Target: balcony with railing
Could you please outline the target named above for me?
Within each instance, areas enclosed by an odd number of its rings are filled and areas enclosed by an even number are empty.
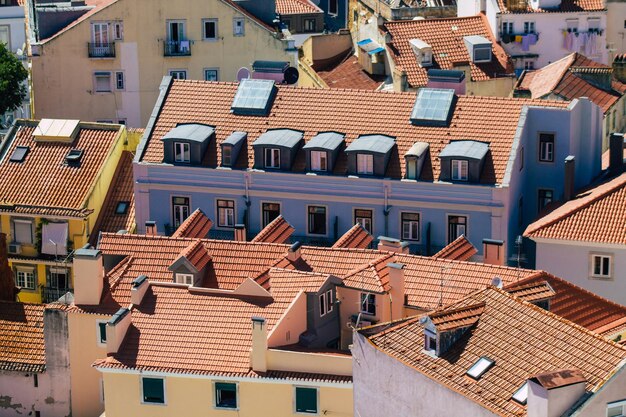
[[[115,49],[115,45],[114,41],[109,43],[88,43],[88,54],[89,58],[114,58],[116,55]]]
[[[183,41],[175,41],[166,40],[164,43],[164,56],[191,56],[191,41],[187,40]]]
[[[70,303],[73,296],[72,294],[72,290],[68,288],[64,289],[46,286],[41,286],[42,303],[50,303],[59,301],[62,297],[68,299],[61,300],[61,302]]]

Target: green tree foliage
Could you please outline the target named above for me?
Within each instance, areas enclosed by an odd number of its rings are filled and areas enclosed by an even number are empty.
[[[10,111],[16,110],[21,104],[27,93],[27,88],[23,81],[27,79],[28,74],[22,63],[17,59],[4,43],[0,42],[0,115]]]

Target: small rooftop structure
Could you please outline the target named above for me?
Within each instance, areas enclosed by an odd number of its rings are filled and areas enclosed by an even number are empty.
[[[303,147],[303,149],[324,149],[330,151],[334,151],[343,144],[345,135],[335,132],[322,132],[324,133],[319,133],[311,138]]]
[[[249,78],[241,80],[231,106],[231,110],[234,114],[241,115],[267,116],[272,105],[277,91],[274,81],[270,80],[254,79]]]
[[[71,142],[75,139],[79,129],[80,120],[42,119],[41,120],[35,129],[33,133],[35,140],[40,141],[48,141]]]
[[[256,141],[254,141],[253,146],[276,146],[290,148],[294,147],[303,139],[303,132],[290,129],[274,129],[267,131],[258,137]]]
[[[395,144],[395,138],[384,135],[361,135],[346,148],[346,152],[369,152],[385,154],[391,150]]]
[[[215,132],[215,127],[196,123],[181,123],[164,135],[162,139],[164,141],[179,139],[201,143],[210,138]]]
[[[453,157],[457,157],[480,160],[484,158],[489,149],[488,144],[476,141],[454,141],[447,144],[440,154],[440,158]]]

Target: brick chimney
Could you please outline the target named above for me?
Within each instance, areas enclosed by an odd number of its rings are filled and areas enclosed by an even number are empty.
[[[16,301],[16,296],[18,289],[15,284],[13,272],[8,263],[8,256],[6,234],[4,233],[0,233],[0,300],[5,301]]]
[[[107,354],[112,354],[117,353],[123,341],[131,322],[131,311],[127,308],[120,308],[107,323],[106,330],[106,340]]]
[[[568,201],[572,199],[575,195],[575,156],[570,155],[565,158],[564,168],[565,172],[564,179],[564,193],[563,200]]]
[[[252,317],[252,345],[250,358],[252,370],[256,372],[267,372],[267,369],[268,334],[265,319],[261,317]]]
[[[156,236],[157,234],[157,226],[155,221],[146,221],[145,224],[145,234],[147,235]]]
[[[86,244],[84,247],[75,251],[73,262],[74,284],[74,303],[78,305],[96,305],[100,303],[101,296],[103,288],[104,274],[103,261],[101,252]]]
[[[405,287],[404,264],[400,263],[391,262],[387,264],[389,271],[389,275],[390,295],[392,304],[391,309],[391,319],[394,320],[404,317]]]
[[[580,399],[585,393],[586,380],[581,371],[577,370],[560,370],[549,372],[536,375],[528,379],[527,408],[527,417],[559,417]]]
[[[504,255],[504,241],[500,240],[490,239],[483,239],[483,252],[484,256],[483,263],[487,264],[496,265],[505,265],[506,261]]]
[[[378,236],[379,243],[378,244],[378,250],[398,253],[402,253],[409,254],[409,246],[407,242],[403,242],[397,239],[389,237],[383,236]]]
[[[234,228],[234,240],[237,241],[246,241],[246,229],[244,224],[236,224]]]
[[[624,143],[625,137],[624,133],[611,133],[609,141],[609,174],[612,176],[617,176],[621,174],[624,170]]]

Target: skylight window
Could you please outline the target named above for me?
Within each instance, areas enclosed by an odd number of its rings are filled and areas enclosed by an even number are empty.
[[[79,149],[73,149],[69,151],[69,152],[66,156],[66,162],[69,164],[78,164],[80,161],[82,157],[83,153],[83,151]]]
[[[527,401],[528,391],[528,383],[527,381],[512,395],[512,399],[518,403],[522,405],[526,405]]]
[[[413,125],[436,126],[443,126],[447,125],[450,115],[455,95],[455,91],[451,89],[441,89],[421,88],[418,92],[416,100],[410,118]]]
[[[127,213],[128,212],[129,204],[131,204],[127,201],[119,201],[116,207],[115,214],[122,215]]]
[[[467,371],[467,375],[477,380],[481,378],[495,363],[492,359],[482,356],[484,357],[479,358],[477,362]]]
[[[231,108],[234,114],[241,115],[250,115],[267,116],[277,90],[275,86],[274,81],[270,80],[256,79],[243,79],[240,83],[232,103]]]
[[[25,157],[29,151],[29,147],[25,146],[17,146],[14,150],[10,158],[11,163],[12,162],[23,162],[25,158]]]

